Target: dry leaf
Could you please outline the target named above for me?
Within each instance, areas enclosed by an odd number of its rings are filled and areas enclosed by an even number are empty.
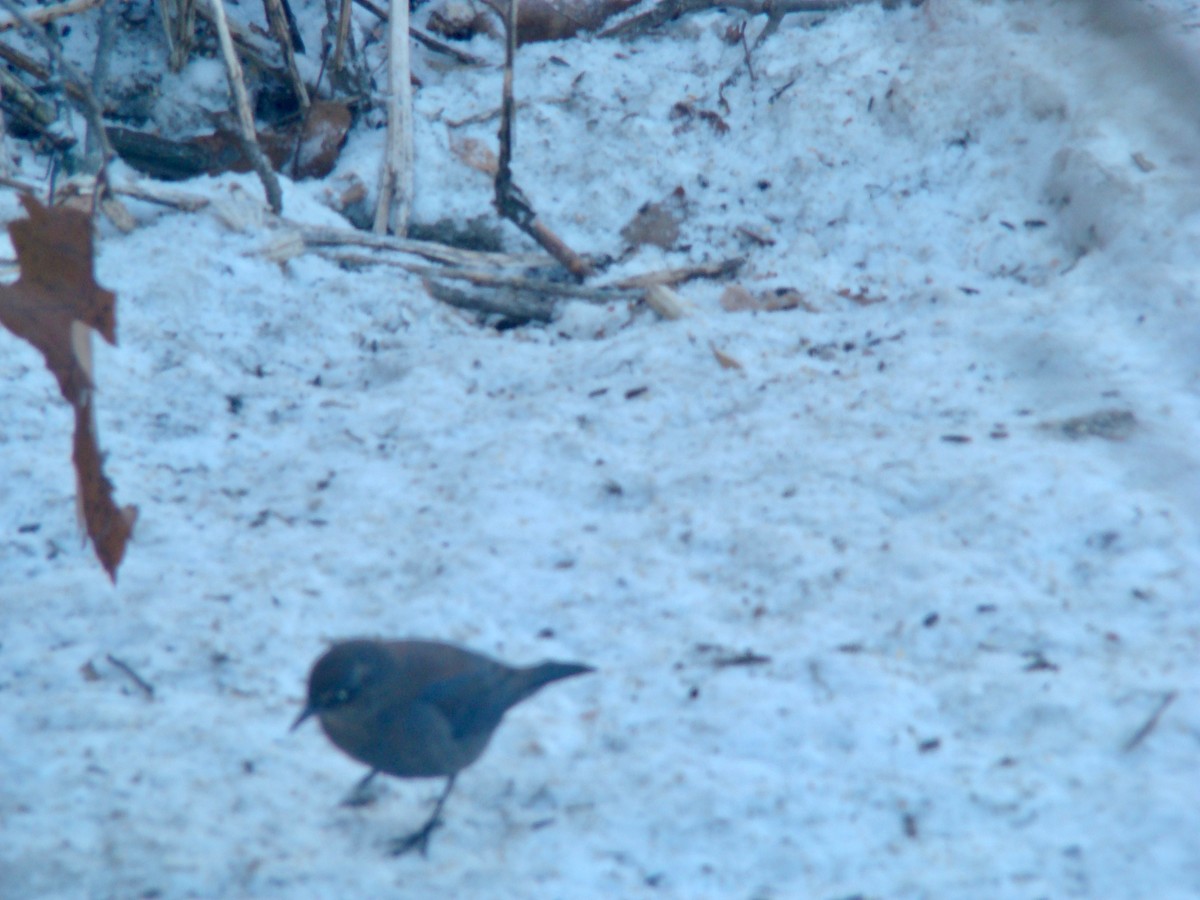
[[[640,208],[635,216],[621,230],[621,236],[629,246],[635,247],[647,244],[669,250],[673,248],[677,242],[680,234],[680,227],[687,217],[687,202],[686,193],[682,187],[677,187],[668,196],[658,203],[646,203]]]
[[[101,563],[114,581],[136,518],[136,507],[117,508],[112,498],[112,486],[102,471],[102,457],[96,441],[89,332],[94,329],[111,344],[116,344],[115,295],[99,286],[94,280],[91,220],[87,215],[69,208],[46,208],[28,194],[20,198],[30,218],[13,222],[8,226],[20,269],[20,278],[12,285],[0,286],[0,324],[41,351],[65,398],[75,409],[74,459],[77,477],[77,497],[83,520]]]
[[[767,312],[782,311],[801,308],[809,312],[818,312],[817,308],[806,300],[800,292],[793,288],[782,287],[754,294],[741,285],[731,285],[725,289],[720,300],[723,309],[730,312],[747,311],[763,311]]]
[[[758,310],[758,304],[751,292],[742,285],[730,285],[723,291],[720,301],[722,308],[729,312],[752,310]]]
[[[312,103],[304,122],[295,162],[295,170],[297,178],[323,178],[333,170],[351,125],[352,117],[349,107],[343,102],[319,100]]]
[[[710,341],[710,348],[714,356],[722,368],[727,370],[732,369],[741,370],[743,367],[739,361],[718,349],[714,343]]]
[[[457,158],[467,166],[490,176],[494,176],[498,170],[498,161],[496,155],[485,143],[473,138],[466,138],[461,140],[453,141],[451,145],[451,150]]]

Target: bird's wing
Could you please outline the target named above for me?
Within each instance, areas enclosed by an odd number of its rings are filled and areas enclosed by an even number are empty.
[[[510,703],[509,672],[503,670],[497,671],[483,666],[433,684],[422,692],[420,699],[436,708],[449,724],[451,732],[456,739],[489,733],[496,727]]]

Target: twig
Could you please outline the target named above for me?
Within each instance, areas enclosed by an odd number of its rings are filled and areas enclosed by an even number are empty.
[[[491,315],[500,315],[520,323],[532,321],[547,322],[553,318],[553,304],[533,299],[519,291],[509,289],[500,291],[472,292],[449,287],[432,279],[426,279],[423,283],[429,294],[440,301],[459,308]]]
[[[302,112],[306,112],[310,106],[310,99],[297,65],[292,40],[291,29],[281,0],[264,0],[264,5],[271,31],[280,47],[293,92]]]
[[[207,0],[218,35],[231,92],[238,118],[239,128],[243,149],[263,184],[267,199],[272,211],[278,214],[282,212],[282,193],[278,180],[257,143],[257,137],[241,67],[233,42],[222,0]],[[6,4],[12,0],[0,0]]]
[[[482,58],[461,50],[435,38],[423,31],[410,25],[410,36],[429,49],[442,54],[450,56],[457,61],[466,65],[477,66],[486,65],[487,61]],[[362,8],[369,11],[382,21],[388,21],[388,12],[369,0],[352,0]]]
[[[754,15],[765,14],[769,16],[768,28],[775,18],[795,13],[833,12],[875,0],[663,0],[648,11],[619,23],[599,33],[600,38],[619,37],[629,37],[651,31],[682,15],[717,8],[737,8]]]
[[[538,266],[550,264],[554,261],[543,255],[516,255],[467,250],[433,242],[344,229],[304,225],[284,220],[284,224],[296,228],[308,246],[348,245],[410,253],[433,261],[462,266]]]
[[[510,0],[505,20],[505,62],[503,79],[502,112],[499,134],[499,159],[495,182],[495,204],[502,217],[507,218],[532,237],[573,275],[581,280],[593,272],[591,263],[571,249],[554,233],[539,220],[530,203],[517,185],[513,182],[511,166],[515,112],[513,96],[514,65],[517,41],[518,0]]]
[[[114,154],[105,134],[102,119],[102,112],[89,85],[77,68],[65,58],[57,42],[41,27],[35,24],[21,7],[13,0],[0,0],[0,2],[31,35],[35,39],[44,46],[59,68],[77,88],[89,129],[96,133],[96,140],[101,152],[101,167],[105,167]]]
[[[388,17],[387,11],[369,0],[353,0],[353,2],[358,4],[362,8],[367,10],[373,14],[382,21],[386,21]]]
[[[42,189],[37,185],[20,180],[7,175],[0,175],[0,186],[11,188],[21,193],[28,194],[38,198],[42,195]]]
[[[85,11],[105,1],[103,0],[68,0],[70,1],[48,6],[35,8],[24,12],[24,17],[28,22],[38,25],[42,25],[61,17]],[[0,32],[10,30],[24,24],[20,15],[12,18],[0,20]]]
[[[772,662],[771,657],[756,653],[750,649],[745,652],[729,656],[720,656],[712,661],[714,668],[723,668],[741,666],[763,665]]]
[[[655,284],[645,289],[644,298],[646,304],[665,320],[672,321],[682,318],[686,315],[686,310],[678,294],[671,288],[661,284]]]
[[[427,48],[435,52],[450,56],[462,64],[470,66],[486,66],[488,61],[481,57],[468,53],[450,45],[415,27],[410,27],[410,35],[416,40]]]
[[[21,123],[43,135],[59,150],[74,144],[74,139],[67,139],[62,135],[54,135],[49,130],[56,120],[55,110],[47,104],[32,90],[7,70],[0,68],[0,95]]]
[[[351,0],[340,0],[333,56],[330,62],[330,67],[333,72],[340,73],[347,67],[343,58],[350,39],[351,15]]]
[[[208,206],[211,202],[208,197],[167,188],[150,181],[147,185],[133,184],[111,185],[112,189],[116,194],[177,209],[186,212],[195,212]]]
[[[644,289],[656,285],[675,285],[699,278],[720,278],[734,274],[745,262],[745,257],[735,257],[715,262],[655,271],[625,278],[611,284],[612,287],[623,290],[635,290]]]
[[[12,162],[8,153],[7,130],[7,123],[1,108],[0,111],[0,177],[7,178],[12,170]]]
[[[263,72],[271,75],[281,81],[286,81],[288,77],[286,72],[273,63],[270,58],[270,52],[257,41],[255,35],[237,22],[226,19],[226,24],[234,44],[249,64]],[[211,2],[194,5],[194,13],[206,21],[216,30],[216,17]]]
[[[1170,690],[1163,698],[1158,706],[1147,720],[1124,745],[1123,750],[1128,753],[1134,749],[1147,738],[1157,725],[1161,717],[1178,696],[1178,691]]]
[[[126,663],[110,654],[106,654],[106,658],[108,662],[121,671],[132,680],[135,685],[146,695],[147,699],[153,700],[155,694],[154,687],[146,681]]]
[[[116,0],[104,0],[99,9],[100,21],[91,78],[91,88],[99,106],[103,108],[110,68],[109,63],[112,50],[116,7]],[[101,151],[98,138],[90,128],[85,144],[85,153],[89,161],[89,168],[97,170]]]
[[[14,66],[28,73],[40,81],[49,81],[51,72],[48,68],[32,58],[0,41],[0,58]],[[76,99],[82,99],[74,85],[67,83],[66,90]]]
[[[320,252],[322,256],[350,265],[390,265],[429,279],[467,281],[479,287],[520,291],[532,296],[565,297],[596,303],[606,303],[635,296],[638,292],[610,287],[595,287],[504,273],[500,271],[458,267],[443,268],[398,259],[333,250]]]
[[[195,32],[196,0],[162,0],[158,3],[168,50],[169,68],[175,72],[180,71],[187,62],[190,54]]]
[[[409,21],[407,0],[396,0],[392,5],[387,27],[388,47],[387,135],[385,152],[380,171],[377,203],[373,227],[377,234],[393,233],[403,236],[407,231],[413,193],[413,114],[408,33]]]

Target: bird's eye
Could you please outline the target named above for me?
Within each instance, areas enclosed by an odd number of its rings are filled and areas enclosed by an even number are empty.
[[[349,701],[351,697],[351,692],[345,688],[341,688],[334,692],[332,700],[336,704],[343,704]]]

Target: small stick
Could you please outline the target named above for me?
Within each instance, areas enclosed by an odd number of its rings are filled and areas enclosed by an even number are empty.
[[[145,695],[150,700],[154,700],[154,687],[146,681],[126,663],[110,654],[106,654],[106,658],[108,662],[128,676],[133,682]]]
[[[339,10],[334,51],[330,66],[334,72],[340,72],[347,66],[343,58],[350,38],[351,16],[351,0],[341,0]]]
[[[523,324],[531,321],[550,322],[553,314],[553,303],[540,302],[523,293],[509,290],[489,290],[472,293],[443,284],[433,279],[425,279],[424,285],[428,293],[436,299],[451,306],[488,315],[499,315]]]
[[[675,285],[698,278],[719,278],[734,274],[746,261],[742,256],[720,261],[676,268],[659,270],[628,277],[612,283],[611,287],[623,290],[633,290],[644,289],[657,285]]]
[[[572,249],[539,220],[529,201],[513,180],[511,167],[515,110],[513,95],[514,66],[517,43],[517,27],[519,0],[510,0],[505,20],[505,59],[503,79],[502,112],[499,134],[499,159],[495,182],[495,204],[498,212],[532,237],[576,278],[581,280],[594,272],[591,263]]]
[[[109,78],[111,50],[112,50],[116,7],[116,0],[104,0],[99,10],[100,22],[91,77],[91,87],[98,104],[103,108]],[[101,151],[98,137],[89,129],[85,145],[85,152],[92,167],[99,168]]]
[[[479,66],[485,65],[487,60],[461,50],[437,39],[415,27],[410,25],[410,36],[429,49],[452,57],[457,61],[466,65]],[[388,12],[369,0],[352,0],[362,8],[369,11],[382,21],[388,21]]]
[[[105,1],[103,0],[70,0],[68,2],[32,9],[25,12],[24,17],[28,22],[38,25],[43,25],[58,18],[87,10]],[[0,32],[12,29],[24,24],[20,15],[8,19],[0,20]]]
[[[599,33],[599,38],[627,37],[651,31],[682,15],[694,12],[718,8],[738,8],[753,15],[768,14],[768,29],[777,17],[793,13],[834,12],[874,0],[663,0],[648,11],[617,24]]]
[[[12,170],[12,164],[9,156],[7,142],[7,124],[1,108],[0,110],[0,178],[7,178],[10,174]]]
[[[394,233],[401,236],[406,235],[413,197],[413,113],[408,35],[409,29],[408,0],[392,0],[391,13],[387,22],[388,44],[388,76],[386,149],[380,172],[377,203],[373,228],[376,234]]]
[[[287,81],[287,73],[274,64],[268,57],[267,51],[256,41],[255,35],[235,21],[229,21],[226,17],[226,25],[231,35],[234,45],[239,48],[241,54],[257,68],[272,75],[282,81]],[[204,3],[194,8],[194,14],[204,18],[215,30],[216,20],[211,3]]]
[[[401,260],[342,251],[323,251],[322,255],[350,265],[388,265],[400,268],[428,279],[467,281],[477,286],[498,289],[515,290],[534,295],[567,297],[601,304],[635,296],[635,292],[603,287],[591,287],[570,283],[552,281],[477,269],[457,268],[442,268]]]
[[[227,77],[237,113],[243,149],[263,184],[267,199],[272,211],[278,214],[282,212],[282,193],[278,180],[259,147],[247,92],[222,0],[208,0],[213,22],[216,28],[227,72]],[[0,0],[6,4],[12,0]]]
[[[1143,742],[1154,729],[1162,715],[1178,696],[1178,691],[1170,690],[1165,696],[1149,718],[1125,744],[1123,748],[1124,752],[1130,752]]]
[[[188,61],[194,39],[195,30],[196,0],[160,0],[158,4],[168,49],[168,60],[171,71],[179,72]]]
[[[434,242],[384,235],[379,235],[347,229],[304,225],[284,220],[287,224],[299,231],[307,244],[311,246],[332,245],[351,245],[410,253],[435,261],[464,266],[476,265],[493,266],[536,266],[545,265],[552,262],[548,257],[525,254],[519,255],[466,250]]]
[[[0,0],[0,5],[7,9],[36,40],[44,46],[59,68],[75,86],[79,93],[89,130],[95,133],[97,144],[101,152],[101,168],[105,167],[114,155],[104,130],[102,119],[102,111],[87,81],[73,64],[66,60],[57,42],[41,27],[33,22],[22,8],[13,0]]]
[[[52,134],[49,130],[56,120],[55,110],[46,103],[31,89],[10,72],[0,68],[0,88],[5,102],[22,123],[43,135],[57,150],[73,145],[74,139]]]
[[[0,186],[8,187],[23,193],[32,195],[36,197],[40,195],[41,191],[36,185],[19,180],[8,175],[0,175]]]
[[[280,48],[292,88],[302,112],[306,112],[310,106],[311,101],[297,65],[288,21],[281,0],[264,0],[264,5],[271,30]]]

